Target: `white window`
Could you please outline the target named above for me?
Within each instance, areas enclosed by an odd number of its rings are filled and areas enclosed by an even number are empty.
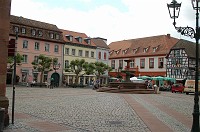
[[[27,40],[23,40],[23,48],[27,48],[26,49],[28,48],[28,41]]]
[[[82,56],[82,50],[79,50],[79,56]]]
[[[82,43],[82,39],[83,38],[79,37],[79,43]]]
[[[49,49],[50,45],[49,44],[45,44],[45,51],[48,52],[49,52]]]
[[[23,63],[27,63],[28,57],[27,55],[22,55],[23,59],[22,61]]]
[[[69,36],[69,41],[73,42],[71,41],[73,41],[73,36]]]
[[[36,34],[36,30],[34,29],[32,29],[32,32],[31,32],[34,37]]]
[[[65,54],[68,55],[69,55],[69,48],[65,48]]]
[[[43,35],[42,31],[40,29],[38,32],[39,37],[42,37]]]
[[[134,68],[135,62],[133,59],[130,63],[130,68]]]
[[[111,60],[111,68],[114,69],[115,69],[115,60]]]
[[[14,26],[14,32],[19,32],[19,27],[18,26]]]
[[[26,29],[27,28],[23,27],[21,29],[22,34],[26,34]]]
[[[75,54],[76,50],[74,49],[72,49],[72,55],[75,56]]]
[[[39,42],[35,42],[35,50],[39,50],[40,45]]]
[[[60,38],[59,34],[56,34],[56,39],[58,40]]]
[[[69,61],[67,60],[65,60],[65,67],[66,69],[69,65]]]
[[[95,52],[91,51],[91,57],[94,58],[94,53]]]
[[[54,47],[54,52],[59,52],[59,47],[60,46],[56,45]]]
[[[35,63],[39,63],[39,57],[38,56],[34,56],[34,61]]]
[[[54,34],[52,33],[50,33],[50,38],[54,39],[52,38],[54,38]]]
[[[89,57],[89,51],[85,51],[85,57]]]

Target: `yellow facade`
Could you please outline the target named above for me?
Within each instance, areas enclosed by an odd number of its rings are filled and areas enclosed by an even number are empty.
[[[65,66],[65,62],[67,59],[69,63],[69,65],[72,60],[80,59],[84,59],[87,63],[96,62],[96,49],[95,47],[85,46],[74,46],[70,44],[69,45],[65,45],[64,48],[64,58],[63,63],[64,61],[64,68]],[[82,83],[80,84],[86,85],[90,85],[90,83],[94,81],[96,77],[95,75],[83,75],[83,76],[79,78],[79,84]],[[75,81],[75,74],[73,73],[63,71],[65,78],[67,84],[73,84]],[[75,50],[75,55],[71,53],[74,52],[71,50]],[[87,58],[86,52],[89,52],[88,56]],[[80,55],[80,51],[82,51],[82,55]],[[93,53],[93,55],[91,58],[91,53]],[[82,75],[85,72],[81,72]]]

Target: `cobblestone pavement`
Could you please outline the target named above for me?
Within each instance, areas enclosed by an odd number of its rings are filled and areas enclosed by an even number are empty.
[[[16,87],[15,112],[14,124],[10,124],[3,132],[162,132],[189,132],[192,125],[192,116],[194,101],[194,96],[177,93],[165,92],[161,92],[161,94],[125,94],[109,93],[97,92],[88,88],[56,88],[52,89],[44,88]],[[9,110],[10,119],[11,121],[12,99],[12,87],[7,87],[6,95],[9,99],[10,103]]]

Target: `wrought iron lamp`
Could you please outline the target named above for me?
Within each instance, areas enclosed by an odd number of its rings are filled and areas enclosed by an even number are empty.
[[[199,14],[200,6],[199,8],[200,2],[200,0],[191,0],[193,9],[196,11],[196,31],[194,28],[190,27],[178,27],[177,28],[175,19],[179,17],[180,7],[181,7],[181,3],[179,3],[175,0],[171,0],[173,1],[169,4],[167,4],[167,5],[169,12],[171,18],[175,20],[174,21],[173,24],[176,30],[183,35],[186,36],[193,38],[195,38],[196,42],[196,58],[195,75],[195,90],[194,101],[193,118],[193,122],[191,131],[194,132],[199,132],[200,128],[199,127],[199,98],[198,93],[199,95],[198,87],[199,69],[199,37],[200,33],[199,28]]]

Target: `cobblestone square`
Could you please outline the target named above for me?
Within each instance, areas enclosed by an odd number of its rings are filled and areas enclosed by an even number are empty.
[[[3,131],[8,132],[38,132],[42,131],[49,132],[100,132],[150,132],[159,131],[189,132],[192,125],[193,100],[194,96],[177,93],[165,92],[161,92],[161,94],[127,94],[107,93],[97,92],[94,90],[87,88],[56,88],[52,89],[44,88],[16,87],[15,110],[15,120],[14,124],[11,124]],[[9,111],[10,119],[11,121],[12,105],[12,87],[7,87],[6,95],[9,99]]]

